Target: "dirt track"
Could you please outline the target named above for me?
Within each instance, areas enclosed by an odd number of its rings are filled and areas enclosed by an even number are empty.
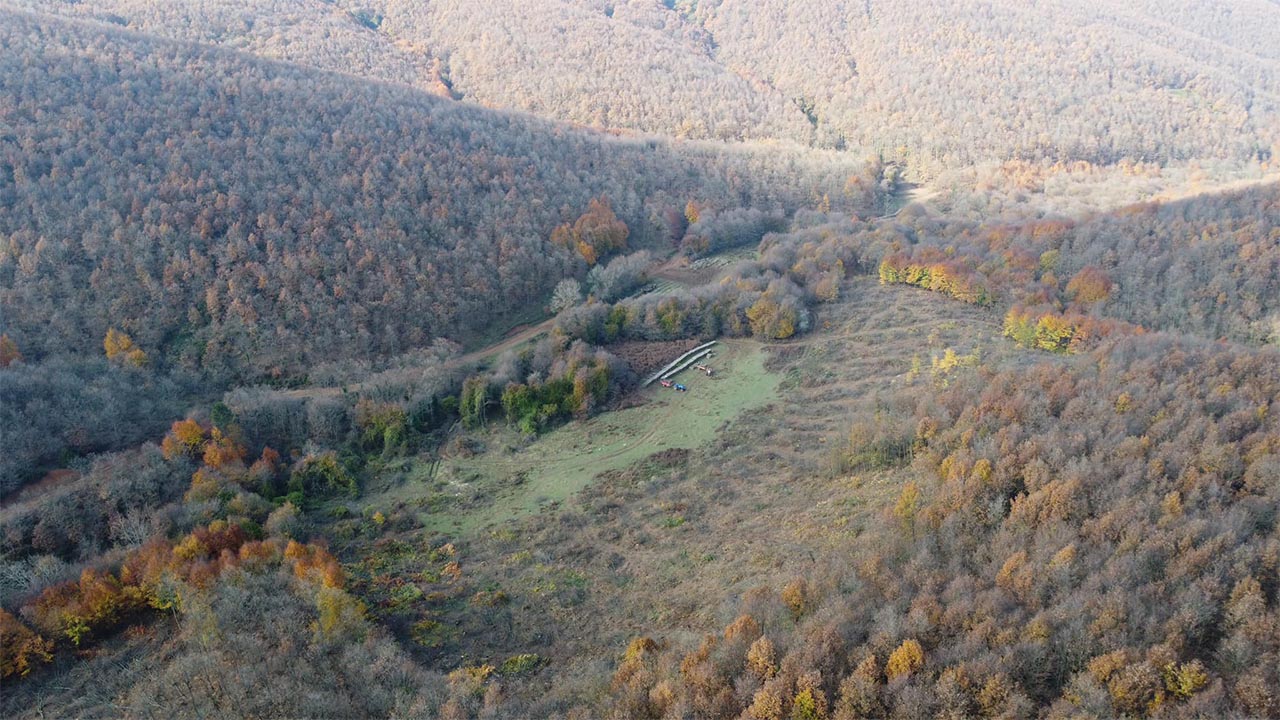
[[[556,319],[552,317],[537,324],[520,328],[497,343],[451,358],[440,365],[440,369],[449,369],[474,363],[520,345],[550,331]],[[287,396],[308,399],[335,396],[341,393],[341,387],[330,386],[328,387],[310,387],[286,391]],[[348,386],[348,391],[361,388],[361,383]]]

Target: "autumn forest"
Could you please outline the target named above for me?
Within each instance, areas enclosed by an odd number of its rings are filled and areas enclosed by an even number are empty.
[[[860,718],[1280,718],[1280,91],[1279,8],[1262,0],[1145,2],[602,0],[459,2],[316,0],[0,0],[0,711],[5,717],[538,718],[841,720]]]

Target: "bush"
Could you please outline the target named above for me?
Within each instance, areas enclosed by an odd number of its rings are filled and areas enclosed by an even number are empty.
[[[521,654],[510,657],[502,663],[498,670],[499,673],[505,675],[517,675],[529,672],[539,667],[544,662],[538,654],[529,654]]]
[[[291,474],[289,485],[290,493],[301,493],[307,497],[343,492],[354,496],[359,493],[356,479],[339,460],[335,452],[330,451],[314,455],[309,455],[298,462]]]

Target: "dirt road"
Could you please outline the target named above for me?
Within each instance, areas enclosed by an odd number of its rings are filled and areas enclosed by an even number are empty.
[[[454,368],[475,363],[498,354],[532,340],[550,331],[556,319],[552,317],[534,325],[518,327],[497,343],[451,358],[439,366],[441,370]],[[285,391],[287,396],[296,398],[309,399],[336,396],[342,392],[342,387],[330,386],[328,387],[309,387]],[[361,382],[346,386],[349,392],[358,390],[363,384]]]

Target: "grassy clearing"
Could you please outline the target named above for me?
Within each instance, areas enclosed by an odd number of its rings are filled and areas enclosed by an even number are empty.
[[[717,373],[711,377],[690,368],[676,378],[690,389],[684,394],[655,384],[636,393],[639,404],[560,427],[525,446],[517,432],[500,426],[478,436],[485,449],[474,456],[445,458],[434,478],[429,478],[426,462],[413,462],[407,472],[408,482],[370,499],[371,506],[381,506],[395,500],[413,500],[422,508],[421,519],[429,530],[460,534],[537,511],[552,503],[564,501],[604,471],[622,469],[658,451],[675,448],[695,449],[713,440],[722,426],[746,409],[761,406],[775,399],[780,378],[765,370],[763,346],[750,340],[723,343],[710,361]]]
[[[718,378],[687,372],[680,378],[690,393],[654,387],[636,394],[639,405],[564,426],[528,445],[505,428],[474,434],[486,447],[472,458],[451,457],[431,480],[417,459],[390,468],[365,492],[369,510],[413,509],[429,527],[395,535],[415,551],[378,568],[388,588],[400,578],[415,580],[425,594],[404,616],[434,622],[448,634],[416,637],[418,625],[389,623],[395,632],[435,667],[451,668],[481,660],[498,666],[517,653],[535,653],[546,662],[539,671],[558,678],[585,677],[614,662],[632,637],[644,634],[691,649],[706,632],[718,632],[741,611],[738,599],[762,587],[774,594],[797,574],[818,578],[826,586],[845,581],[865,532],[884,528],[907,474],[901,467],[836,469],[833,456],[846,448],[852,423],[896,411],[880,402],[881,391],[901,383],[932,383],[931,359],[951,348],[964,355],[980,347],[984,364],[1002,366],[1031,356],[1001,339],[999,319],[983,309],[864,278],[852,278],[838,302],[820,307],[815,332],[781,344],[729,341],[712,361]],[[446,542],[456,544],[462,575],[457,581],[426,583],[444,571],[433,556]],[[353,559],[388,554],[395,547],[367,521]],[[374,607],[388,597],[376,588],[363,596]],[[507,601],[491,607],[474,600],[500,596]],[[923,369],[913,381],[908,375],[918,355]],[[670,448],[690,448],[689,453],[652,454]]]
[[[685,289],[686,285],[671,279],[662,278],[658,278],[645,285],[636,295],[636,297],[663,296],[675,293],[680,290]]]
[[[755,259],[758,255],[753,246],[743,248],[734,248],[690,262],[686,259],[678,258],[667,263],[656,271],[651,282],[636,292],[636,297],[659,297],[672,294],[684,289],[714,281],[726,269],[738,262]]]
[[[687,268],[691,270],[719,269],[728,267],[738,262],[757,259],[758,253],[754,245],[746,247],[734,248],[693,261]]]

